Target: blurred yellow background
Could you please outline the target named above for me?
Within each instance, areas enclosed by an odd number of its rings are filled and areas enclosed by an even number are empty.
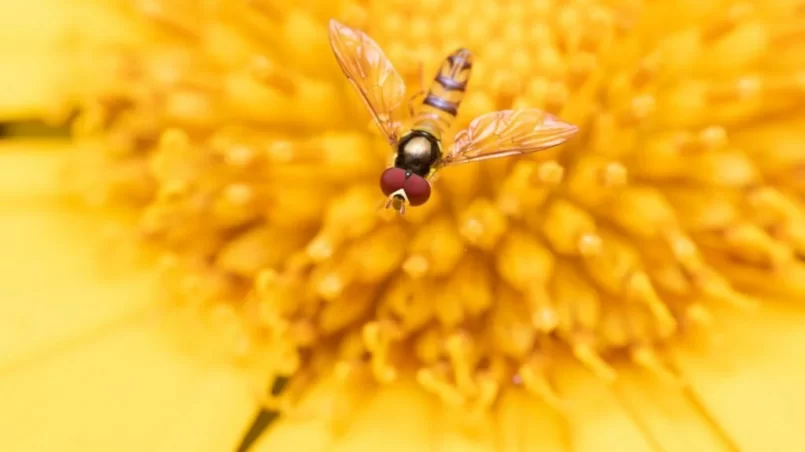
[[[538,0],[534,1],[356,0],[286,2],[270,0],[1,0],[0,5],[0,322],[0,451],[230,451],[248,446],[262,451],[805,451],[805,365],[802,360],[805,234],[802,174],[805,152],[805,4],[796,0],[742,1]],[[423,65],[427,83],[446,54],[461,45],[475,52],[473,72],[455,129],[492,110],[527,107],[540,108],[582,128],[576,139],[542,154],[448,168],[434,185],[433,200],[400,218],[383,211],[378,179],[391,152],[339,69],[327,41],[327,21],[334,17],[374,38],[414,92]]]

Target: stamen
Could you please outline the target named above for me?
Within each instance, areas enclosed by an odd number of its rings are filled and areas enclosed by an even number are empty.
[[[718,20],[701,30],[701,38],[704,43],[715,41],[719,39],[733,30],[743,21],[744,21],[754,13],[754,9],[753,5],[747,2],[739,2],[728,7],[724,13],[723,17],[718,18]]]
[[[192,25],[192,21],[188,19],[198,12],[193,8],[189,8],[189,11],[184,11],[184,14],[180,14],[176,11],[171,11],[165,3],[159,0],[137,0],[134,4],[137,9],[145,16],[153,20],[161,26],[180,37],[195,40],[199,38],[199,33],[196,27]],[[179,7],[180,8],[190,6],[190,4],[186,4]]]
[[[455,226],[450,216],[440,216],[425,223],[413,238],[409,252],[412,260],[407,265],[414,265],[413,269],[419,268],[432,275],[439,276],[449,274],[465,253],[465,246],[455,231]]]
[[[417,382],[424,388],[436,394],[446,403],[453,406],[462,406],[465,402],[465,398],[459,390],[448,383],[445,377],[431,368],[423,368],[418,371],[416,375]]]
[[[296,94],[299,84],[298,76],[296,77],[286,69],[277,64],[265,55],[255,56],[251,61],[249,69],[254,77],[261,82],[274,88],[279,90],[288,96],[292,96]]]
[[[389,362],[391,343],[396,335],[393,331],[393,327],[389,325],[376,322],[372,322],[365,325],[363,329],[363,339],[367,348],[372,354],[371,364],[374,376],[381,382],[388,383],[397,378],[397,371]]]
[[[591,215],[565,200],[557,199],[550,204],[544,214],[545,220],[542,226],[542,232],[555,250],[562,254],[573,256],[581,254],[588,254],[600,251],[601,240],[596,231],[596,226]]]
[[[507,229],[507,223],[505,217],[488,201],[481,199],[474,202],[464,211],[459,220],[460,230],[463,237],[472,244],[482,249],[489,250],[494,246]]]
[[[535,212],[547,198],[553,187],[561,182],[563,168],[555,162],[546,162],[541,164],[525,161],[516,163],[508,175],[502,182],[497,199],[497,207],[504,213],[513,217],[521,217],[529,212]]]
[[[713,324],[713,317],[710,311],[705,307],[701,304],[695,303],[688,306],[685,311],[686,317],[696,324],[701,326],[708,327]]]
[[[655,78],[661,64],[661,58],[659,53],[651,53],[642,58],[638,64],[637,68],[633,73],[631,77],[631,84],[634,91],[639,91],[645,89]]]
[[[560,321],[560,317],[557,312],[550,297],[544,287],[534,284],[525,292],[525,301],[529,307],[531,314],[531,320],[534,327],[539,331],[546,334],[552,333],[559,325]]]
[[[763,80],[756,76],[745,76],[729,84],[710,86],[707,94],[707,98],[709,102],[722,104],[748,100],[748,99],[757,97],[764,91],[765,85]]]
[[[638,302],[646,305],[658,323],[658,329],[662,337],[667,337],[674,333],[678,324],[668,308],[657,295],[650,280],[646,274],[638,271],[631,274],[624,283],[624,291],[628,300]]]
[[[573,349],[574,356],[586,366],[598,377],[608,383],[613,382],[617,377],[615,370],[600,356],[596,352],[592,347],[587,344],[574,344]]]
[[[339,297],[342,293],[346,285],[341,276],[336,273],[330,273],[320,280],[317,287],[317,294],[327,301],[332,301]]]
[[[422,255],[417,254],[411,256],[404,261],[401,268],[410,276],[414,279],[418,279],[426,275],[429,269],[429,261]]]
[[[563,179],[564,173],[564,169],[556,161],[550,161],[540,164],[535,174],[536,180],[532,177],[531,182],[537,184],[542,184],[550,186],[558,185]]]
[[[451,361],[457,389],[463,394],[473,394],[477,392],[477,388],[472,378],[472,364],[471,360],[472,346],[465,334],[459,333],[455,333],[447,338],[445,345],[445,349]]]
[[[371,207],[377,193],[375,186],[360,186],[349,190],[341,196],[331,201],[323,221],[322,228],[315,238],[310,243],[307,248],[308,255],[316,262],[331,257],[336,247],[346,240],[363,236],[374,228],[378,219],[375,210]]]
[[[606,165],[602,168],[600,176],[601,183],[604,187],[608,188],[621,187],[626,185],[627,181],[627,170],[620,162],[614,162]]]
[[[577,161],[565,188],[574,201],[585,207],[590,208],[605,204],[609,201],[617,198],[622,188],[626,186],[627,180],[627,172],[622,164],[597,156],[586,156]]]
[[[729,249],[731,253],[745,261],[754,265],[776,267],[783,266],[793,258],[793,253],[787,246],[774,240],[756,226],[748,224],[736,225],[724,231],[723,237],[726,245]]]
[[[681,387],[685,385],[684,380],[673,372],[670,368],[662,363],[655,350],[647,346],[639,346],[631,349],[630,354],[631,358],[634,362],[647,369],[667,384],[676,387]]]
[[[737,292],[722,278],[710,270],[709,272],[702,272],[695,280],[696,285],[702,293],[714,300],[728,303],[742,309],[754,309],[758,306],[758,302],[750,297]]]
[[[628,108],[620,114],[619,121],[622,127],[627,127],[634,126],[640,123],[654,113],[656,109],[656,99],[651,95],[646,94],[642,95],[639,95],[633,98]]]
[[[544,373],[544,364],[539,363],[542,360],[537,357],[525,362],[518,370],[517,373],[522,379],[524,385],[527,390],[541,398],[553,408],[561,412],[565,411],[567,403],[559,395]]]
[[[549,378],[568,352],[605,383],[619,376],[613,357],[623,355],[671,384],[684,383],[660,352],[682,333],[720,321],[709,304],[723,302],[742,308],[756,307],[755,291],[793,300],[805,292],[799,258],[805,256],[805,211],[800,204],[805,187],[795,176],[805,171],[799,122],[789,118],[805,92],[805,79],[795,46],[803,34],[795,7],[778,5],[759,12],[751,2],[732,3],[706,22],[694,14],[683,24],[662,16],[662,9],[547,1],[447,9],[443,0],[377,2],[352,1],[291,10],[272,0],[193,5],[153,0],[139,4],[152,40],[87,60],[103,62],[107,80],[93,76],[81,104],[88,106],[73,130],[90,155],[78,169],[100,180],[85,185],[97,201],[134,210],[139,235],[166,254],[163,275],[183,311],[200,311],[220,346],[254,370],[257,382],[279,375],[312,378],[333,371],[340,393],[414,376],[424,388],[472,416],[482,417],[505,389],[518,384],[559,410],[567,408]],[[328,43],[326,19],[337,16],[376,39],[410,88],[418,88],[421,66],[431,75],[447,53],[465,45],[475,53],[471,81],[452,130],[464,129],[476,116],[504,108],[539,108],[581,128],[571,144],[544,153],[444,168],[426,204],[411,208],[404,189],[383,200],[376,178],[392,152],[372,119],[365,134],[360,121],[370,115],[339,70]],[[341,393],[325,411],[341,420],[354,416],[340,404]],[[268,407],[289,410],[289,398],[264,399]],[[637,25],[644,12],[648,21],[671,20],[659,27]],[[381,102],[393,101],[384,84]]]

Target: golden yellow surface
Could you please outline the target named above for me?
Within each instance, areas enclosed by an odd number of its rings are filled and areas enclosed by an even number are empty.
[[[4,121],[15,120],[28,120],[41,118],[56,122],[64,119],[75,87],[74,63],[82,53],[100,42],[109,45],[132,38],[132,31],[110,6],[113,2],[98,2],[94,0],[33,0],[22,2],[11,0],[0,0],[0,85],[5,88],[0,99],[0,116]]]
[[[60,59],[56,49],[60,35],[64,33],[64,25],[59,14],[63,12],[63,8],[47,9],[55,2],[30,2],[25,5],[7,0],[3,0],[0,4],[0,69],[0,84],[5,87],[4,94],[0,98],[0,113],[4,118],[25,119],[42,114],[42,110],[48,102],[48,97],[53,95],[51,83],[60,77],[55,60]],[[41,23],[49,23],[48,27],[42,27]]]
[[[803,7],[793,1],[517,2],[303,2],[293,6],[260,0],[248,3],[169,1],[110,3],[107,13],[138,39],[121,36],[115,45],[98,46],[90,25],[66,97],[81,100],[84,111],[74,127],[77,151],[3,152],[8,175],[2,183],[9,288],[7,343],[0,387],[16,388],[8,406],[16,407],[0,425],[17,425],[8,450],[47,450],[52,439],[80,450],[232,450],[259,402],[283,414],[255,446],[260,450],[760,450],[803,450],[801,333],[805,232],[799,167],[805,159]],[[391,151],[367,126],[369,116],[338,70],[327,43],[326,24],[330,16],[362,29],[377,40],[415,92],[420,60],[428,73],[457,45],[473,49],[476,63],[457,126],[486,111],[523,106],[542,108],[582,128],[578,138],[545,154],[445,169],[430,202],[400,218],[383,211],[378,179]],[[277,399],[264,393],[273,378],[291,376],[290,389]],[[89,214],[62,196],[76,190],[102,213]],[[113,211],[137,227],[100,227]],[[63,430],[37,436],[34,425],[43,417]],[[115,276],[96,267],[98,261],[123,264]],[[65,154],[70,161],[68,175],[55,172]],[[43,415],[32,401],[54,406]],[[62,284],[34,284],[40,278]]]

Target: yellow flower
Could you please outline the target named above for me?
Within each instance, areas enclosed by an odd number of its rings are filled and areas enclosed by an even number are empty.
[[[50,412],[65,443],[84,450],[227,449],[237,444],[258,400],[283,414],[255,446],[263,450],[421,450],[691,450],[802,450],[798,409],[805,396],[798,387],[804,368],[799,361],[804,234],[799,173],[805,142],[801,118],[805,96],[801,5],[794,2],[472,2],[417,1],[313,3],[288,8],[271,1],[152,1],[117,5],[125,26],[142,34],[114,48],[81,47],[91,63],[69,95],[87,100],[74,130],[81,150],[72,154],[70,182],[96,204],[136,219],[137,232],[112,242],[120,249],[159,253],[159,269],[128,271],[123,281],[107,281],[80,251],[95,239],[67,236],[71,215],[35,200],[53,201],[62,186],[43,178],[58,157],[10,153],[8,200],[30,207],[7,226],[31,235],[9,241],[9,262],[47,262],[44,275],[37,265],[9,265],[4,274],[22,295],[10,316],[23,345],[11,348],[2,384],[19,388],[9,406],[22,407],[32,399],[55,406]],[[377,179],[388,158],[388,146],[365,131],[368,115],[338,70],[327,44],[326,22],[332,16],[364,30],[378,41],[415,91],[420,62],[429,75],[447,52],[463,45],[475,51],[476,61],[457,127],[490,110],[524,106],[543,108],[582,128],[581,136],[566,146],[530,158],[504,159],[445,170],[429,203],[399,218],[382,211]],[[47,441],[30,428],[12,437],[10,450],[45,448]],[[40,309],[30,289],[40,277],[65,283],[45,293]],[[14,425],[35,421],[40,414],[28,407]],[[163,282],[173,291],[167,296],[150,295]],[[271,396],[265,388],[287,381],[287,387]],[[177,429],[158,429],[183,417]],[[221,351],[230,363],[208,358]]]
[[[0,15],[3,19],[0,25],[0,59],[3,63],[3,69],[0,73],[0,84],[7,89],[0,98],[0,116],[5,120],[28,119],[50,113],[53,107],[52,98],[57,93],[54,89],[59,81],[63,81],[61,68],[64,63],[57,49],[57,42],[65,36],[67,29],[64,17],[64,10],[51,2],[41,1],[21,3],[17,2],[5,1],[0,3]],[[36,24],[49,23],[49,27],[43,29]]]
[[[108,46],[113,43],[125,43],[136,37],[129,26],[112,12],[107,5],[99,4],[93,0],[34,0],[23,2],[4,0],[0,4],[0,59],[3,63],[3,69],[0,73],[0,83],[6,88],[0,99],[0,117],[3,121],[41,119],[54,123],[62,122],[71,112],[71,96],[76,94],[71,86],[75,76],[73,65],[77,49],[101,42]]]

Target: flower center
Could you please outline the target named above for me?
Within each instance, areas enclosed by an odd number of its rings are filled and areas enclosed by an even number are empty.
[[[171,280],[199,312],[206,313],[238,354],[249,357],[263,379],[333,370],[344,381],[363,376],[385,383],[409,374],[447,402],[486,408],[508,386],[521,385],[549,401],[557,401],[548,376],[557,355],[569,353],[606,381],[617,377],[610,358],[620,353],[664,376],[672,375],[656,350],[683,331],[711,321],[711,304],[752,305],[751,293],[771,290],[787,296],[804,290],[788,276],[802,268],[802,186],[796,182],[800,164],[792,151],[805,145],[790,127],[757,123],[803,106],[805,68],[793,53],[796,13],[754,10],[744,3],[671,19],[669,2],[615,5],[591,2],[454,3],[425,0],[414,2],[346,3],[339,15],[375,38],[415,92],[422,62],[426,85],[443,57],[456,48],[467,47],[477,55],[456,128],[491,110],[529,106],[544,109],[582,128],[580,137],[567,145],[529,158],[504,159],[446,169],[434,186],[433,198],[401,219],[384,211],[376,182],[390,151],[383,141],[366,135],[367,112],[348,88],[326,43],[326,22],[332,11],[275,11],[267,0],[241,4],[205,2],[191,22],[162,2],[149,2],[148,17],[167,34],[154,36],[155,44],[125,48],[111,71],[115,82],[100,85],[76,130],[92,151],[92,166],[106,169],[92,194],[138,210],[142,234],[170,254]]]

